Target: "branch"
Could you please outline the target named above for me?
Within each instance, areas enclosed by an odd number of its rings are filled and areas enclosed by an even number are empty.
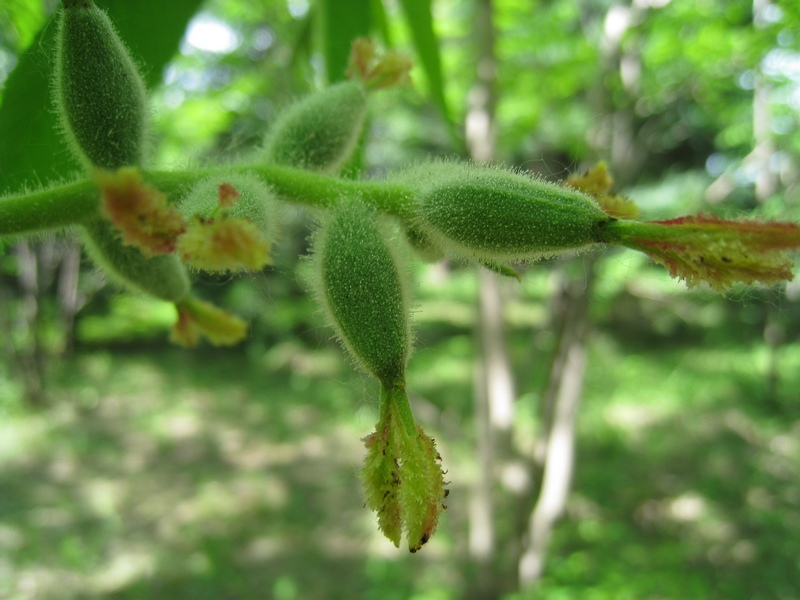
[[[395,183],[385,182],[345,180],[304,170],[270,165],[226,165],[218,167],[188,171],[170,171],[144,172],[144,178],[170,196],[173,201],[187,193],[194,184],[208,177],[241,173],[251,173],[262,177],[273,189],[283,201],[324,209],[334,206],[344,197],[357,197],[380,212],[401,217],[408,217],[410,201],[414,193],[409,187]],[[100,190],[94,181],[88,178],[29,193],[14,194],[0,199],[0,235],[29,233],[88,222],[100,214]]]

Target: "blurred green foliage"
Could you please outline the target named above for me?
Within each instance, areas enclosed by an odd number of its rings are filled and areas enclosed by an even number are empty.
[[[398,552],[378,534],[352,480],[363,455],[359,439],[376,420],[375,386],[355,375],[323,331],[305,344],[289,339],[245,354],[148,349],[86,350],[59,365],[53,381],[54,407],[37,415],[5,406],[0,438],[0,540],[5,558],[0,571],[0,590],[8,598],[251,598],[461,598],[472,582],[464,564],[468,488],[473,477],[470,394],[474,343],[468,324],[426,319],[421,350],[412,362],[411,378],[420,395],[414,399],[450,466],[451,502],[435,541],[418,557]],[[793,394],[800,384],[800,352],[797,345],[784,349],[780,409],[755,402],[762,390],[767,347],[734,335],[709,342],[690,340],[706,330],[699,324],[668,344],[648,346],[641,338],[665,339],[649,328],[624,336],[604,327],[593,343],[579,432],[579,465],[568,518],[556,532],[549,569],[535,597],[646,598],[790,598],[797,594],[797,558],[800,554],[798,407]],[[517,402],[517,448],[528,453],[538,424],[535,408],[546,372],[536,364],[549,343],[541,339],[531,353],[529,326],[510,330],[518,380],[528,392]],[[436,299],[468,315],[473,301],[462,292],[475,278],[465,271],[436,293]],[[526,295],[522,308],[536,311],[540,300]],[[508,513],[503,527],[513,527],[514,515]]]
[[[477,277],[461,265],[415,265],[418,349],[409,367],[419,418],[432,426],[453,481],[450,506],[436,539],[415,558],[397,553],[379,536],[355,485],[364,436],[376,419],[376,389],[353,374],[320,322],[301,283],[309,215],[291,211],[273,269],[239,278],[199,277],[198,291],[251,321],[253,336],[237,351],[184,353],[164,346],[170,307],[101,287],[85,264],[81,283],[87,302],[77,317],[74,355],[50,366],[50,406],[35,412],[22,403],[23,389],[7,351],[0,365],[0,598],[310,598],[453,599],[463,597],[475,583],[466,561],[467,491],[474,477],[472,406]],[[507,598],[782,598],[800,597],[800,288],[736,290],[729,299],[685,290],[639,254],[609,250],[598,259],[591,309],[595,329],[579,425],[577,474],[566,520],[557,528],[545,577],[535,591],[511,592]],[[701,211],[800,219],[800,12],[791,0],[774,1],[754,20],[752,1],[648,0],[619,5],[606,2],[496,0],[498,159],[555,178],[597,157],[618,165],[624,191],[639,203],[646,219]],[[348,21],[334,0],[223,0],[170,2],[170,19],[162,3],[97,1],[111,11],[126,10],[116,21],[152,84],[153,167],[166,168],[221,161],[253,151],[277,113],[294,98],[339,76],[350,33],[368,32],[417,56],[413,88],[376,95],[360,164],[375,174],[430,155],[456,155],[476,66],[474,1],[364,2],[358,19]],[[47,18],[53,2],[9,0],[0,9],[0,137],[18,141],[0,145],[0,190],[69,175],[47,98]],[[518,388],[514,446],[521,456],[532,456],[541,396],[557,336],[547,302],[554,288],[552,266],[580,273],[584,263],[531,265],[520,283],[504,285],[509,342]],[[754,96],[757,89],[768,94],[768,156],[755,156]],[[52,354],[68,344],[57,331],[57,304],[51,297],[40,324]],[[21,272],[5,246],[0,254],[0,291],[14,289]],[[6,330],[13,331],[25,307],[23,296],[0,295]],[[525,514],[509,510],[500,524],[505,540],[514,540]],[[755,180],[766,171],[777,182],[769,198],[757,198]],[[513,541],[498,551],[497,561],[513,581]]]

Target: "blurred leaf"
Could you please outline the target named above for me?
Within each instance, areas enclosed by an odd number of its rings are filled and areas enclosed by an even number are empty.
[[[36,183],[46,183],[77,169],[77,165],[57,130],[58,119],[53,110],[50,97],[50,82],[53,63],[51,56],[56,28],[52,17],[32,45],[20,58],[18,65],[8,78],[0,113],[0,139],[15,141],[0,145],[0,191],[11,191]]]
[[[29,46],[45,19],[44,8],[44,3],[39,0],[5,0],[4,7],[0,8],[0,17],[3,17],[2,13],[5,12],[8,19],[11,24],[16,35],[16,46],[18,50],[23,50]]]
[[[445,120],[454,143],[459,147],[462,145],[454,123],[451,118],[444,92],[444,85],[439,46],[439,41],[434,30],[430,0],[400,0],[412,37],[417,57],[426,75],[431,95]]]
[[[109,311],[105,314],[89,314],[78,321],[76,335],[79,342],[87,344],[105,344],[122,343],[138,340],[165,338],[166,333],[175,321],[175,304],[143,296],[132,296],[119,294],[109,298]]]
[[[368,36],[371,32],[372,19],[371,0],[351,0],[347,2],[340,0],[321,0],[319,15],[321,19],[323,52],[325,59],[327,82],[331,83],[345,79],[352,41],[357,38]]]
[[[374,29],[378,31],[384,43],[388,48],[393,46],[388,20],[382,0],[371,0],[372,16]]]
[[[294,42],[291,47],[289,66],[296,67],[300,61],[308,59],[311,55],[312,50],[313,24],[315,13],[314,7],[312,7],[303,18]]]
[[[21,57],[19,63],[8,79],[0,112],[0,140],[14,140],[13,144],[0,144],[0,191],[12,191],[31,184],[45,184],[62,178],[77,170],[78,166],[58,131],[58,121],[49,95],[54,52],[55,20],[51,17],[34,42]],[[173,55],[189,20],[201,4],[201,0],[175,0],[165,3],[158,0],[140,0],[135,3],[125,0],[108,0],[97,4],[106,10],[139,64],[148,87],[152,87],[160,81],[163,68]]]

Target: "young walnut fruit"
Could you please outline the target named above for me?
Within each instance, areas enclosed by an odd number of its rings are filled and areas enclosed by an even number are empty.
[[[433,244],[452,256],[493,264],[499,261],[535,260],[594,246],[602,242],[602,226],[613,219],[591,198],[583,193],[524,175],[490,167],[452,162],[437,162],[414,167],[397,178],[414,187],[417,191],[411,212],[411,224],[429,237]]]
[[[266,138],[264,156],[267,161],[286,166],[303,168],[322,172],[335,173],[352,157],[362,131],[367,111],[367,95],[362,85],[352,81],[346,81],[331,86],[300,100],[282,113]]]
[[[386,243],[390,236],[381,225],[372,211],[360,202],[343,202],[324,219],[320,230],[315,234],[313,243],[314,287],[328,320],[335,330],[340,341],[353,357],[356,363],[387,386],[403,380],[411,346],[409,312],[404,268],[400,266],[395,250]]]
[[[54,88],[57,110],[70,147],[85,166],[111,169],[142,163],[146,120],[146,90],[141,77],[130,55],[105,12],[96,7],[91,0],[65,0],[58,19]]]

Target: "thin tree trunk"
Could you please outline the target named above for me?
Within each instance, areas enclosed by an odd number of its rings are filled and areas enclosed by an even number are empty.
[[[479,274],[478,326],[474,397],[474,411],[476,434],[476,461],[479,466],[479,476],[471,491],[469,518],[469,556],[476,569],[476,583],[469,596],[477,598],[489,598],[499,595],[500,580],[494,562],[496,547],[496,535],[494,517],[495,466],[499,451],[509,447],[514,392],[502,321],[503,303],[496,275],[482,269]],[[480,162],[491,162],[495,155],[495,78],[496,64],[494,52],[495,36],[493,21],[493,9],[491,0],[476,0],[476,12],[474,36],[477,55],[476,81],[469,93],[469,104],[466,119],[466,137],[471,159]]]
[[[755,173],[755,195],[758,203],[762,204],[779,190],[779,179],[770,167],[770,162],[775,153],[775,147],[771,130],[772,118],[770,107],[770,92],[768,84],[760,69],[756,67],[753,100],[753,122],[754,146],[748,158],[753,165]],[[778,390],[780,382],[779,352],[786,336],[776,303],[769,302],[766,307],[766,316],[763,337],[768,349],[768,359],[764,382],[764,400],[779,409]],[[756,28],[763,28],[769,24],[763,15],[771,3],[765,0],[753,0],[753,20]]]
[[[542,433],[538,436],[534,449],[534,463],[539,466],[541,473],[546,462],[549,433],[552,427],[555,409],[566,363],[566,354],[563,350],[566,338],[570,312],[567,276],[562,265],[554,268],[553,275],[557,282],[557,289],[551,298],[548,308],[551,315],[552,328],[557,345],[552,355],[545,387],[540,403],[539,412],[540,429]]]
[[[87,300],[79,294],[78,288],[80,269],[80,247],[74,240],[64,240],[63,254],[58,276],[57,288],[62,324],[64,331],[64,344],[63,351],[66,355],[71,354],[74,344],[74,327],[76,314]]]
[[[60,310],[57,326],[62,328],[64,335],[63,350],[68,350],[71,346],[74,317],[86,299],[78,293],[78,279],[80,264],[80,250],[76,243],[70,240],[52,238],[36,242],[23,241],[16,245],[14,251],[17,263],[16,286],[12,288],[4,287],[0,292],[2,301],[0,322],[5,333],[2,350],[9,362],[15,365],[15,374],[22,381],[27,402],[32,406],[40,406],[46,402],[45,382],[50,350],[42,338],[43,326],[42,319],[47,312],[44,308],[46,303],[57,300]]]
[[[488,379],[489,375],[486,370],[481,336],[477,336],[477,351],[475,361],[474,394],[473,394],[476,443],[475,448],[478,476],[471,489],[469,509],[469,553],[471,561],[476,565],[479,583],[478,587],[483,591],[491,585],[491,562],[495,548],[495,540],[492,493],[494,484],[494,465],[492,435],[489,417]]]
[[[21,295],[19,312],[12,326],[16,331],[10,331],[13,350],[25,390],[26,401],[32,406],[40,406],[44,404],[44,394],[43,377],[44,365],[38,325],[40,304],[39,269],[39,259],[35,248],[29,242],[20,242],[16,248],[18,274],[17,278]]]
[[[588,309],[592,276],[586,278],[563,280],[559,294],[564,308],[562,333],[550,373],[546,393],[545,418],[546,436],[541,449],[543,461],[541,489],[528,523],[524,548],[518,563],[518,579],[521,587],[532,584],[541,577],[546,561],[546,552],[555,523],[564,511],[569,493],[574,466],[575,426],[577,411],[581,395],[586,363],[586,349],[589,327]],[[594,263],[594,259],[585,259],[590,273]]]
[[[558,304],[564,311],[558,346],[551,367],[543,399],[542,414],[542,436],[535,449],[535,462],[541,465],[541,486],[525,531],[518,566],[519,586],[531,585],[541,578],[545,566],[548,546],[554,525],[566,508],[574,467],[576,413],[579,404],[585,370],[590,326],[588,311],[593,280],[593,269],[596,258],[585,258],[586,278],[580,277],[563,282]],[[590,97],[595,114],[599,115],[596,127],[587,132],[588,141],[598,154],[608,156],[618,183],[632,178],[645,154],[636,149],[629,106],[615,110],[604,83],[610,74],[625,67],[622,79],[626,88],[636,86],[637,56],[621,54],[620,42],[636,8],[632,6],[613,5],[606,14],[598,44],[600,59],[598,79]],[[595,24],[586,22],[583,26],[587,32],[597,31]]]

